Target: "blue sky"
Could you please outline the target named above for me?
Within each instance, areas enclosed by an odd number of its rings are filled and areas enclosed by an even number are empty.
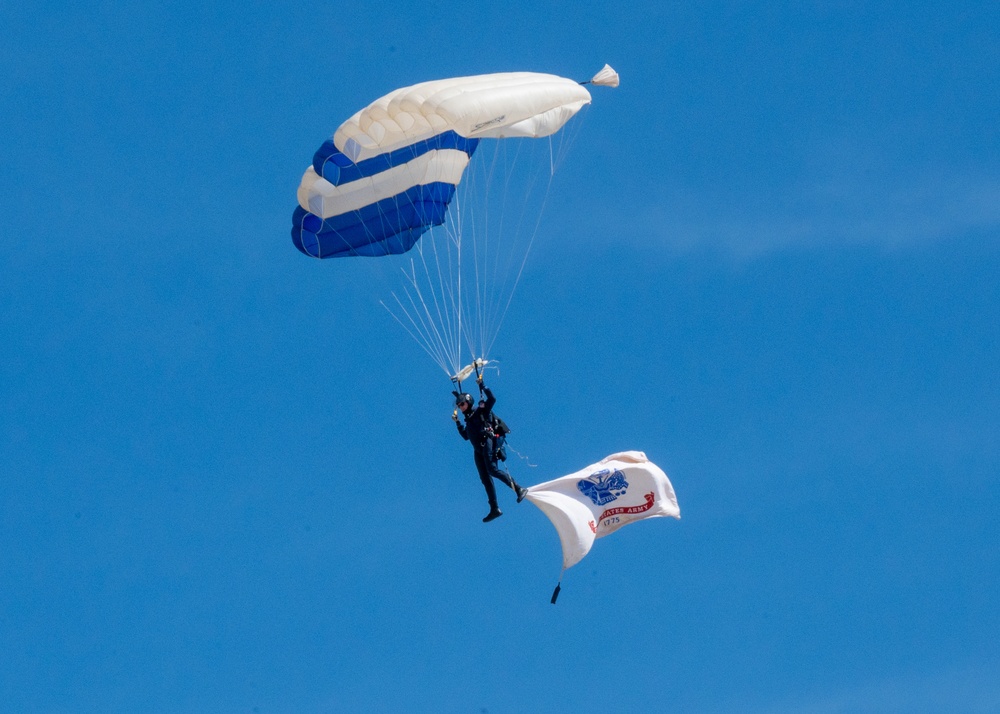
[[[0,168],[0,685],[8,712],[501,712],[651,709],[691,712],[983,712],[1000,710],[999,440],[1000,370],[1000,12],[995,3],[607,3],[584,11],[578,4],[208,3],[7,3],[0,12],[0,122],[6,149]],[[383,311],[363,266],[300,256],[287,235],[299,177],[314,151],[345,117],[396,86],[447,76],[528,68],[586,79],[607,61],[622,74],[622,87],[596,94],[551,193],[544,221],[496,351],[503,369],[490,377],[515,447],[537,465],[514,464],[516,478],[530,484],[561,476],[620,449],[642,449],[672,477],[684,519],[641,522],[602,540],[565,578],[558,606],[548,604],[561,556],[555,531],[538,509],[500,494],[504,517],[484,527],[485,501],[467,445],[454,434],[448,381]]]

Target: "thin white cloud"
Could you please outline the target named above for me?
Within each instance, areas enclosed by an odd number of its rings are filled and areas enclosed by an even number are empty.
[[[996,676],[999,662],[991,662],[980,666],[923,674],[875,680],[829,692],[820,692],[787,698],[779,702],[757,707],[741,705],[738,709],[757,714],[936,714],[940,712],[962,712],[966,714],[985,714],[1000,711],[1000,681]]]
[[[619,225],[613,233],[634,236],[635,246],[678,251],[719,250],[742,258],[791,249],[868,245],[896,250],[978,232],[1000,229],[1000,178],[930,175],[877,177],[867,174],[817,178],[780,189],[770,189],[753,192],[744,187],[728,186],[706,195],[664,187],[648,198],[646,204],[626,213],[632,216],[624,230]]]

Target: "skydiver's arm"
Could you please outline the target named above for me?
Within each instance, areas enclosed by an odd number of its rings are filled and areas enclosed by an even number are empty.
[[[483,385],[483,391],[486,396],[484,407],[484,411],[489,414],[496,402],[496,399],[492,392],[489,388]]]
[[[470,440],[466,430],[465,426],[460,422],[456,421],[456,425],[459,433],[464,440]]]

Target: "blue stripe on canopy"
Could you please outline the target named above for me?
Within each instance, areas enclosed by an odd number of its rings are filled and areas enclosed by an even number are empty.
[[[464,152],[471,157],[479,143],[479,139],[472,139],[461,136],[453,131],[448,131],[411,145],[355,163],[335,146],[332,140],[327,140],[313,156],[313,169],[321,176],[334,185],[339,185],[362,178],[373,176],[395,166],[404,164],[432,150],[445,149],[456,149]]]
[[[295,246],[302,252],[312,257],[325,258],[357,256],[379,256],[404,253],[412,248],[419,236],[431,227],[444,222],[448,204],[454,195],[455,185],[443,182],[415,186],[404,192],[361,208],[325,220],[297,206],[293,215],[292,239]]]

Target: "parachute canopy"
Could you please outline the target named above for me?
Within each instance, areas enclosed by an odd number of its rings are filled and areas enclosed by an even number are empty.
[[[429,81],[393,91],[352,116],[319,148],[302,178],[297,194],[299,204],[293,215],[292,241],[306,255],[321,258],[399,254],[410,250],[423,232],[444,222],[448,205],[481,138],[542,137],[553,135],[592,98],[579,82],[550,74],[511,72]],[[591,81],[616,87],[617,75],[607,66]]]

